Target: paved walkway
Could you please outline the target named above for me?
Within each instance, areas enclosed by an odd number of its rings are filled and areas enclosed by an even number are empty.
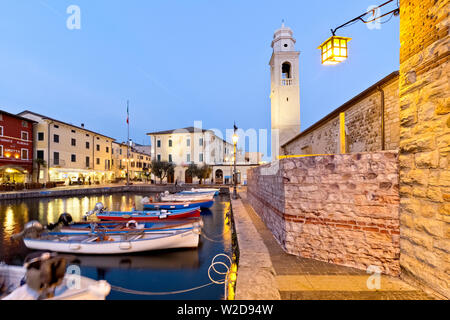
[[[422,291],[411,286],[398,278],[382,275],[380,290],[369,290],[367,284],[370,274],[358,269],[340,266],[319,261],[290,255],[284,252],[274,238],[271,233],[247,201],[245,192],[239,192],[241,200],[233,200],[233,212],[237,221],[236,208],[238,212],[238,219],[247,219],[252,222],[258,236],[252,241],[256,243],[262,241],[262,243],[252,245],[266,248],[258,248],[262,252],[267,252],[270,261],[262,260],[267,270],[272,272],[272,277],[263,276],[260,280],[268,279],[268,283],[274,285],[279,293],[279,297],[284,300],[427,300],[433,298]],[[248,244],[244,244],[244,253],[242,250],[240,237],[238,233],[239,248],[244,259],[244,265],[241,272],[242,259],[240,260],[238,274],[236,298],[248,299],[256,299],[252,294],[252,290],[260,293],[264,286],[252,287],[257,278],[254,274],[259,272],[261,263],[254,256],[252,266],[253,274],[247,271],[249,257]],[[268,299],[274,299],[278,298],[272,291],[268,296],[262,297]],[[236,222],[237,229],[242,222]],[[249,275],[253,280],[245,280]]]

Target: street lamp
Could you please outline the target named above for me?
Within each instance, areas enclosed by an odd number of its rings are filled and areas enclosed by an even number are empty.
[[[234,181],[233,194],[233,199],[237,199],[237,172],[236,168],[237,156],[237,150],[238,136],[236,133],[237,128],[235,125],[235,132],[232,138],[234,147],[234,173],[233,177]]]
[[[321,50],[321,56],[322,64],[327,65],[334,65],[340,63],[344,61],[348,58],[348,50],[347,45],[351,38],[346,37],[342,37],[334,35],[328,39],[322,44],[317,48]]]

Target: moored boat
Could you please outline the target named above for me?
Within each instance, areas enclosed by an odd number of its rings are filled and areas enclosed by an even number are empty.
[[[214,193],[215,196],[219,195],[220,191],[220,189],[212,188],[192,188],[192,189],[179,192],[178,194],[186,194],[184,195],[193,194],[203,194]]]
[[[201,218],[188,218],[181,220],[169,220],[150,222],[139,222],[135,220],[124,221],[98,222],[82,222],[65,225],[48,233],[54,235],[67,233],[92,234],[97,232],[102,233],[123,233],[139,231],[142,232],[165,232],[169,233],[175,230],[189,229],[190,228],[203,226],[203,222]]]
[[[143,221],[150,221],[167,220],[176,219],[193,218],[200,217],[201,209],[199,205],[194,207],[180,208],[172,208],[175,210],[166,210],[171,208],[153,208],[157,210],[145,211],[136,211],[126,212],[116,211],[118,212],[110,211],[101,211],[96,214],[97,218],[101,220],[126,221],[130,220]]]
[[[134,233],[129,232],[121,234],[105,234],[81,235],[77,234],[57,235],[43,234],[33,238],[23,238],[24,242],[27,248],[37,250],[49,250],[57,252],[70,253],[103,255],[120,254],[149,251],[182,248],[197,248],[199,243],[200,228],[189,228],[186,230],[175,230],[169,233],[165,232],[160,233],[156,232],[147,233],[138,231]]]
[[[192,208],[199,207],[203,209],[207,209],[212,207],[214,203],[214,200],[198,200],[194,201],[173,201],[151,202],[149,201],[143,202],[143,205],[144,209],[151,209],[149,210],[157,209],[172,210],[177,209],[188,208]]]

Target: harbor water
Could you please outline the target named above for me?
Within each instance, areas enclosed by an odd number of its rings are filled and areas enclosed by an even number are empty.
[[[173,292],[194,288],[211,283],[208,273],[212,260],[217,254],[224,253],[231,257],[231,227],[227,214],[230,210],[229,196],[216,196],[214,205],[211,209],[201,211],[204,225],[199,247],[195,249],[182,249],[151,252],[130,255],[102,256],[74,255],[65,255],[69,265],[77,266],[72,270],[81,270],[81,275],[98,280],[104,279],[113,286],[132,290],[131,293],[113,289],[107,299],[224,299],[224,285],[212,284],[196,290],[173,294]],[[14,234],[20,232],[28,221],[36,220],[45,225],[57,221],[61,213],[70,213],[75,221],[80,221],[86,212],[93,209],[96,203],[102,202],[108,210],[121,211],[130,211],[134,205],[138,211],[142,209],[141,199],[149,194],[124,193],[107,195],[59,198],[48,198],[5,201],[0,202],[0,261],[13,265],[22,265],[25,258],[31,251],[26,248],[22,241],[13,241],[9,238]],[[223,276],[212,272],[211,276],[216,280],[222,280]],[[221,272],[225,270],[217,268]]]

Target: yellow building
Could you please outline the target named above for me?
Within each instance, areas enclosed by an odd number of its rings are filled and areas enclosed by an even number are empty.
[[[113,142],[113,150],[112,167],[116,178],[121,179],[126,179],[128,170],[131,181],[136,180],[142,181],[146,181],[145,172],[147,168],[150,173],[151,157],[150,153],[142,152],[136,149],[136,145],[133,144],[129,149],[129,155],[127,158],[127,152],[128,148],[125,143],[121,143]]]
[[[35,121],[34,128],[34,142],[33,159],[42,159],[47,163],[44,168],[40,167],[39,178],[40,182],[45,182],[52,181],[67,185],[72,184],[98,184],[107,183],[115,179],[115,175],[112,166],[112,145],[115,139],[86,129],[83,124],[79,127],[26,110],[19,114],[19,116]],[[34,178],[36,180],[37,168],[35,163]]]

